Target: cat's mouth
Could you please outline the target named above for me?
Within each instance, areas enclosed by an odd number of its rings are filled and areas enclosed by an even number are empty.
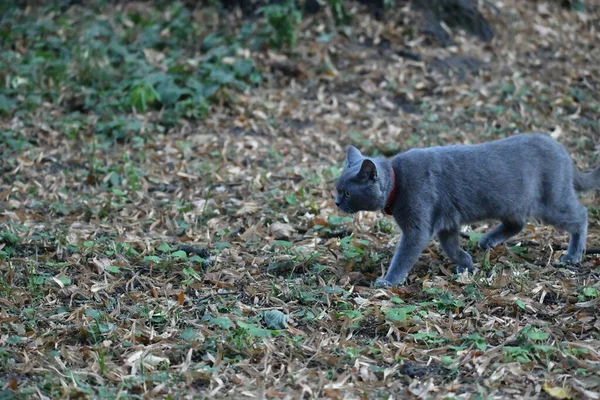
[[[339,207],[337,208],[346,213],[353,214],[357,212],[351,207],[346,205],[337,206]]]

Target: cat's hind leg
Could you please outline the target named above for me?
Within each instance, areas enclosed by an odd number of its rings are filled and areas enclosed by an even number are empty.
[[[560,261],[566,263],[576,264],[581,261],[586,244],[588,218],[586,209],[578,200],[573,199],[570,203],[560,208],[555,208],[546,212],[543,217],[544,221],[558,228],[569,232],[570,238],[567,251],[561,256]]]
[[[478,245],[480,248],[485,249],[492,248],[514,236],[518,234],[522,229],[524,225],[524,221],[515,221],[503,220],[500,224],[491,231],[486,234],[479,240]]]
[[[473,272],[474,270],[471,256],[460,247],[459,237],[459,231],[457,227],[449,230],[443,230],[438,233],[438,239],[443,250],[452,262],[457,264],[457,273],[461,273],[466,270]]]

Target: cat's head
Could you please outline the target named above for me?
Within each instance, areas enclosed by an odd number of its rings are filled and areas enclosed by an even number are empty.
[[[354,213],[360,211],[377,211],[383,209],[387,200],[386,195],[384,192],[385,184],[381,180],[388,177],[380,173],[380,168],[374,160],[363,156],[357,148],[350,146],[347,153],[345,167],[340,177],[336,183],[337,194],[335,202],[339,209],[348,213]]]

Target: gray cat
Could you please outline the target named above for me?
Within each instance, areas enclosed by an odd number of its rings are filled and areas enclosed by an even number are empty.
[[[352,213],[360,211],[382,211],[393,216],[402,231],[402,235],[386,275],[375,282],[378,287],[392,286],[404,282],[419,256],[433,236],[437,235],[443,250],[452,262],[457,264],[457,272],[473,271],[472,257],[459,246],[459,232],[461,225],[489,219],[500,220],[500,224],[480,239],[479,248],[492,248],[520,232],[528,218],[535,218],[570,233],[569,249],[561,256],[561,262],[575,264],[579,262],[585,249],[587,230],[587,211],[577,198],[576,191],[585,191],[600,187],[600,167],[588,173],[582,173],[577,170],[564,147],[546,134],[525,134],[476,145],[457,145],[410,150],[399,154],[392,159],[364,157],[356,147],[348,147],[345,167],[336,185],[338,193],[335,203],[343,212]]]

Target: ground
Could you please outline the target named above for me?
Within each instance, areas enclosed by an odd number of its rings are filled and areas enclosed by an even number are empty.
[[[557,264],[568,235],[532,221],[511,244],[486,251],[476,248],[476,240],[492,226],[483,223],[465,227],[462,245],[471,253],[479,271],[472,276],[457,276],[435,240],[429,244],[404,286],[376,290],[371,284],[386,269],[400,234],[392,219],[380,213],[341,214],[334,205],[334,181],[342,169],[346,147],[351,144],[368,154],[391,155],[414,147],[486,141],[518,133],[549,132],[568,149],[576,165],[585,171],[599,164],[600,7],[590,0],[568,8],[562,2],[502,0],[479,4],[497,33],[488,44],[453,27],[454,46],[444,48],[418,30],[419,14],[403,2],[377,21],[360,5],[351,6],[352,24],[335,32],[330,14],[302,17],[292,49],[240,49],[232,56],[251,60],[261,81],[250,76],[241,87],[222,86],[201,109],[172,107],[176,120],[164,120],[169,108],[147,106],[158,99],[144,84],[132,84],[132,107],[112,106],[100,110],[101,101],[65,80],[42,83],[56,97],[41,95],[23,58],[40,40],[18,33],[3,56],[5,93],[0,92],[0,202],[0,398],[390,398],[520,399],[525,398],[600,398],[600,258],[600,210],[594,193],[581,194],[589,213],[588,253],[578,267]],[[130,32],[150,6],[131,4],[125,8],[109,5],[92,17],[109,23],[116,32]],[[60,49],[63,32],[82,29],[74,22],[84,13],[76,6],[35,17],[42,21],[64,21],[56,30]],[[170,72],[168,47],[155,46],[140,52],[156,69]],[[118,71],[103,84],[131,73],[100,62],[87,71],[77,70],[77,79]],[[215,10],[194,12],[193,34],[207,38],[200,21]],[[241,24],[237,15],[220,16],[237,33]],[[185,66],[207,62],[200,48]],[[166,42],[180,31],[172,28],[157,32]],[[246,74],[233,57],[222,64],[236,66],[236,77]],[[80,46],[86,38],[74,37],[69,45]],[[134,125],[109,125],[124,118]],[[152,11],[170,19],[170,11]],[[232,77],[215,77],[228,84]]]

